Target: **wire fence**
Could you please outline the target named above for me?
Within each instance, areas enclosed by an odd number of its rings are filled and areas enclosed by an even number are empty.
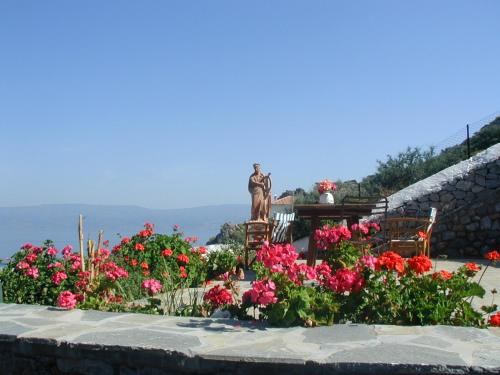
[[[470,158],[471,154],[470,147],[470,138],[476,133],[483,127],[488,124],[492,122],[498,117],[500,116],[500,111],[497,111],[479,120],[462,127],[452,134],[446,138],[432,145],[432,146],[437,154],[444,150],[451,147],[459,145],[463,145],[463,158]]]

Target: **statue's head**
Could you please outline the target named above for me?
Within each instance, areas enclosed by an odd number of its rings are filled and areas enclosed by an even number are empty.
[[[253,166],[256,173],[259,173],[260,171],[260,164],[258,163],[254,163]]]

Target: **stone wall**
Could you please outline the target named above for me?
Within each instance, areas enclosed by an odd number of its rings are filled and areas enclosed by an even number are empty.
[[[457,164],[406,188],[389,197],[389,215],[404,213],[408,215],[414,214],[421,215],[427,213],[431,207],[436,207],[438,211],[437,219],[433,232],[431,246],[431,255],[445,254],[451,257],[477,257],[494,248],[498,249],[500,245],[500,144],[496,144],[488,149],[463,162]]]

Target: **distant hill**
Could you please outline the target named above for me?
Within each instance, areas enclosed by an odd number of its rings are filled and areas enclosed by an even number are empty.
[[[249,217],[250,205],[240,204],[209,206],[181,209],[150,209],[134,206],[114,206],[71,204],[59,204],[22,207],[0,207],[0,258],[6,258],[13,254],[23,243],[30,242],[34,244],[39,244],[47,239],[53,240],[58,248],[70,243],[77,249],[78,241],[77,232],[78,214],[84,214],[84,220],[85,239],[89,236],[93,239],[97,239],[98,229],[104,230],[104,235],[113,245],[119,241],[118,233],[124,236],[129,236],[140,230],[145,222],[150,222],[155,224],[156,231],[162,233],[171,233],[173,224],[178,224],[186,236],[196,236],[200,238],[197,244],[204,244],[209,238],[219,231],[221,225],[226,222],[241,223]]]

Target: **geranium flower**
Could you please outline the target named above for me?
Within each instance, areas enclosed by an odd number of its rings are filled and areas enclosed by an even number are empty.
[[[180,278],[187,278],[188,276],[188,275],[184,266],[180,266],[179,268],[180,274]]]
[[[48,255],[53,256],[57,255],[57,251],[58,252],[56,248],[54,247],[49,247],[46,252]]]
[[[256,258],[259,261],[263,262],[264,266],[269,269],[273,272],[282,272],[284,271],[293,265],[298,257],[298,255],[295,249],[292,245],[288,244],[283,245],[279,244],[274,244],[270,245],[268,242],[264,242],[261,248],[257,251]]]
[[[39,271],[37,267],[31,267],[27,269],[25,274],[27,274],[25,275],[34,279],[37,279],[39,276]]]
[[[489,260],[493,262],[500,261],[500,253],[496,250],[491,250],[491,251],[487,253],[484,255],[485,259]]]
[[[322,194],[329,191],[336,191],[337,189],[337,187],[335,183],[326,179],[317,183],[318,187],[318,191],[321,195]]]
[[[385,269],[391,271],[396,271],[400,275],[404,274],[405,270],[405,261],[400,255],[392,251],[388,251],[383,253],[378,257],[376,267],[377,270]]]
[[[30,268],[30,264],[25,261],[20,261],[16,266],[17,269],[22,270]]]
[[[434,273],[432,276],[433,279],[437,279],[448,280],[452,278],[453,277],[453,273],[450,272],[445,270],[441,270],[439,271]]]
[[[72,250],[73,249],[71,245],[66,245],[62,250],[62,254],[64,258],[64,259],[68,259],[70,257]]]
[[[72,309],[76,307],[77,303],[77,296],[70,291],[64,291],[59,294],[57,301],[57,305],[62,308],[67,309]]]
[[[491,316],[489,322],[490,325],[493,326],[500,327],[500,312],[497,312],[497,313]]]
[[[189,262],[189,258],[188,256],[184,254],[181,254],[177,256],[177,260],[180,262],[182,262],[186,264],[190,263]]]
[[[347,268],[343,268],[338,270],[337,270],[334,276],[328,279],[327,286],[332,290],[338,293],[351,292],[359,292],[365,284],[365,281],[361,273]]]
[[[418,237],[421,239],[426,240],[428,237],[427,233],[423,231],[418,231]]]
[[[173,253],[174,252],[170,249],[164,249],[161,253],[161,255],[167,257],[172,255]]]
[[[130,265],[134,267],[138,265],[138,263],[137,259],[133,259],[130,261]]]
[[[148,263],[144,262],[141,263],[141,268],[144,270],[148,270],[149,268],[149,267]]]
[[[140,243],[137,243],[135,246],[135,250],[140,251],[144,251],[145,249],[144,245]]]
[[[341,241],[350,240],[352,235],[348,228],[344,226],[335,226],[331,227],[325,224],[322,228],[315,230],[314,237],[315,243],[317,248],[324,250],[328,250],[332,245],[335,245]]]
[[[162,286],[161,282],[155,279],[147,279],[142,282],[141,286],[148,294],[152,295],[156,294],[161,291],[161,290],[163,286]]]
[[[226,304],[229,304],[233,302],[233,298],[229,290],[220,286],[221,285],[216,285],[209,290],[203,297],[204,301],[208,302],[213,308],[217,308]]]
[[[363,266],[370,269],[375,270],[377,262],[377,258],[373,256],[369,255],[365,255],[361,257],[360,257],[358,263]]]
[[[415,256],[409,259],[407,262],[411,269],[415,271],[415,273],[420,274],[422,274],[428,271],[432,268],[432,263],[430,259],[426,256],[424,255],[418,255],[420,256]]]
[[[123,237],[121,240],[121,244],[123,245],[126,244],[127,244],[132,240],[128,237]]]
[[[262,305],[265,306],[269,304],[276,303],[278,299],[275,295],[276,286],[274,282],[270,280],[266,281],[261,280],[257,280],[252,283],[252,288],[244,293],[242,297],[244,301],[250,301],[254,304]]]
[[[25,260],[26,262],[30,263],[34,263],[37,259],[37,254],[33,253],[29,253],[31,254],[26,255]]]
[[[128,278],[129,275],[127,271],[121,267],[120,267],[113,262],[110,262],[103,264],[99,267],[100,271],[104,273],[104,274],[108,280],[114,281],[121,278],[124,279]]]
[[[66,280],[68,276],[67,275],[66,273],[62,271],[58,271],[52,275],[51,279],[56,285],[60,285],[62,282],[62,281]]]
[[[466,267],[466,269],[470,271],[475,272],[479,271],[482,268],[475,263],[471,262],[472,263],[465,263],[464,267]]]

